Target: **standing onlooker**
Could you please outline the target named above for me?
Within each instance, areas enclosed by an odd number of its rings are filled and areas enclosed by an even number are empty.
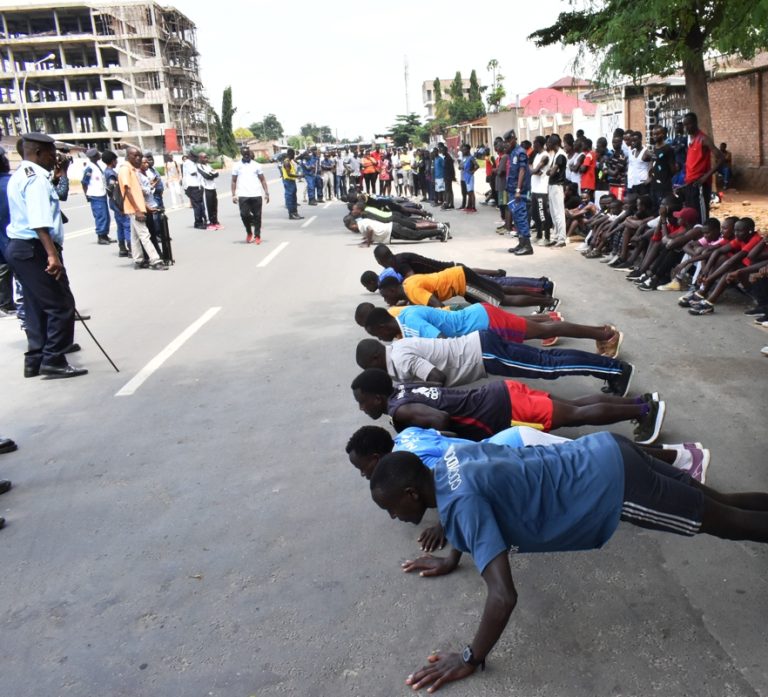
[[[391,156],[389,152],[386,152],[382,158],[379,167],[380,168],[379,175],[380,194],[384,196],[391,196],[392,174],[392,167]]]
[[[16,308],[13,297],[13,273],[4,256],[8,242],[7,227],[10,222],[10,214],[7,195],[7,186],[11,177],[9,160],[4,149],[0,146],[0,318],[14,315]]]
[[[414,195],[414,187],[412,166],[413,158],[411,151],[404,150],[400,155],[401,169],[403,173],[403,196],[410,197]]]
[[[312,146],[302,160],[302,166],[308,199],[308,205],[315,206],[318,204],[317,198],[318,188],[321,192],[321,183],[318,182],[319,174],[319,159],[317,156],[317,150],[316,146]]]
[[[101,157],[96,147],[86,151],[86,156],[91,163],[85,167],[81,183],[86,198],[90,205],[95,224],[95,228],[98,244],[107,245],[116,241],[108,236],[110,225],[110,217],[103,172],[99,164]]]
[[[126,160],[118,171],[118,184],[123,201],[123,212],[131,217],[131,253],[135,269],[150,268],[154,270],[167,270],[168,267],[164,264],[152,242],[147,222],[148,215],[153,211],[148,211],[138,174],[142,163],[142,155],[138,148],[128,147],[126,154]],[[144,259],[144,253],[148,258],[148,264]]]
[[[163,157],[165,170],[164,174],[165,178],[165,188],[170,192],[171,202],[171,206],[175,207],[181,204],[182,200],[181,189],[180,185],[181,179],[181,171],[178,164],[170,153],[165,153]]]
[[[42,374],[52,378],[68,378],[86,374],[88,370],[75,368],[67,362],[66,355],[74,341],[75,304],[61,256],[63,240],[63,227],[59,198],[48,178],[56,163],[56,152],[53,139],[46,134],[30,133],[22,136],[23,160],[9,180],[7,189],[10,218],[7,233],[9,240],[6,249],[6,259],[24,288],[25,326],[28,344],[25,356],[24,377],[33,377]]]
[[[575,184],[577,188],[577,194],[580,189],[581,175],[580,169],[583,161],[583,155],[578,149],[581,144],[580,140],[578,145],[570,134],[566,134],[563,140],[563,146],[567,159],[567,166],[565,176],[566,180]]]
[[[582,193],[586,191],[591,199],[589,200],[594,200],[594,195],[596,188],[596,154],[592,149],[593,144],[591,139],[585,138],[581,141],[583,145],[583,158],[580,169],[581,178],[580,183]]]
[[[623,201],[627,185],[627,157],[624,150],[623,136],[616,132],[612,139],[612,143],[613,151],[606,164],[605,170],[610,194],[619,201]]]
[[[627,161],[627,192],[632,192],[639,196],[648,194],[651,164],[651,154],[647,148],[643,145],[642,138],[642,133],[639,131],[631,131],[631,145]]]
[[[561,141],[558,134],[551,134],[548,140],[548,151],[551,164],[546,171],[548,178],[548,193],[550,214],[554,229],[555,238],[548,245],[561,248],[566,245],[566,228],[564,198],[564,188],[566,180],[567,157],[561,146]]]
[[[445,160],[440,148],[435,148],[433,152],[433,167],[434,179],[435,201],[435,205],[443,205],[445,198]]]
[[[732,177],[732,154],[727,148],[727,144],[724,142],[720,144],[719,150],[722,155],[723,161],[716,171],[722,176],[723,186],[724,190],[728,189],[730,185]]]
[[[700,220],[704,221],[708,219],[712,190],[711,182],[712,176],[722,164],[724,158],[720,150],[716,148],[710,136],[699,129],[697,115],[691,111],[683,117],[683,124],[688,137],[684,191],[685,206],[699,210]],[[713,154],[715,159],[714,165],[712,161]]]
[[[218,198],[217,194],[216,183],[219,173],[210,166],[207,153],[201,152],[198,159],[198,170],[201,176],[204,193],[208,224],[207,229],[212,230],[221,230],[223,227],[218,220]]]
[[[550,156],[545,150],[546,139],[541,135],[534,137],[533,146],[534,155],[531,167],[531,192],[532,198],[531,213],[537,233],[537,245],[546,246],[550,241],[552,223],[549,211],[549,201],[548,197],[549,179],[546,173],[550,160]]]
[[[298,169],[295,160],[295,149],[289,148],[281,163],[281,174],[284,190],[285,205],[289,215],[289,220],[304,219],[298,213],[297,190]]]
[[[653,130],[654,148],[651,154],[651,174],[650,193],[653,203],[653,210],[657,211],[663,199],[673,192],[673,180],[675,169],[674,148],[667,141],[667,128],[658,124]]]
[[[530,255],[534,253],[530,240],[530,218],[529,209],[530,179],[530,171],[527,153],[523,147],[518,144],[515,130],[510,130],[505,135],[504,139],[509,149],[509,160],[507,176],[505,186],[509,199],[508,208],[518,235],[518,245],[508,250],[517,256]]]
[[[451,156],[445,143],[440,143],[439,150],[443,160],[444,179],[445,187],[443,209],[448,210],[454,209],[454,198],[453,187],[456,177],[455,165],[453,157]]]
[[[233,204],[239,205],[240,216],[247,232],[246,243],[261,244],[262,202],[262,197],[269,204],[269,195],[266,180],[260,165],[253,160],[251,152],[247,146],[242,146],[241,151],[241,161],[235,164],[232,172],[231,187]]]
[[[324,198],[332,201],[334,192],[335,161],[327,150],[320,161],[321,178],[322,180],[321,191]]]
[[[335,163],[335,175],[334,192],[337,199],[346,198],[347,190],[347,176],[349,172],[349,154],[347,148],[342,151],[337,151]]]
[[[676,170],[673,180],[673,185],[675,188],[682,187],[685,182],[685,168],[687,153],[687,136],[682,121],[675,122],[675,133],[671,144],[674,151]]]
[[[474,173],[479,167],[477,161],[471,154],[471,149],[470,145],[465,143],[462,147],[462,208],[468,213],[477,213],[475,200],[474,183]]]
[[[366,150],[361,160],[362,175],[365,182],[366,193],[372,195],[376,194],[376,183],[378,175],[377,167],[378,165],[377,161],[372,155],[370,150]]]
[[[207,229],[203,199],[203,191],[201,177],[197,165],[197,156],[191,152],[187,154],[187,159],[183,161],[182,170],[182,185],[185,193],[189,199],[193,209],[194,221],[194,228],[199,229]]]
[[[119,248],[118,257],[127,257],[131,256],[131,220],[129,216],[120,211],[113,198],[113,193],[118,183],[118,175],[115,169],[118,159],[116,154],[106,149],[102,154],[102,160],[105,165],[104,176],[106,189],[110,207],[115,219],[117,230],[117,239]]]

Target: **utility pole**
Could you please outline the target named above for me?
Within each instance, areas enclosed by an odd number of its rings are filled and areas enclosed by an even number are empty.
[[[406,115],[410,114],[409,102],[408,87],[408,60],[407,55],[404,58],[404,73],[405,91],[405,95]]]

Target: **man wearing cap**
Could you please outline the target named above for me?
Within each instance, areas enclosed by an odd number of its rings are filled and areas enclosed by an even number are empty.
[[[100,154],[96,148],[91,148],[85,152],[90,164],[85,167],[81,183],[85,195],[90,205],[94,220],[98,244],[107,245],[116,241],[108,236],[110,224],[110,219],[105,180],[103,172],[99,164],[101,158]]]
[[[87,374],[87,370],[73,367],[67,362],[66,353],[73,346],[75,313],[75,304],[61,256],[63,229],[59,198],[48,178],[56,163],[56,152],[53,139],[46,134],[30,133],[22,136],[23,160],[8,182],[8,200],[10,212],[6,258],[25,290],[25,329],[28,341],[24,370],[25,377],[34,377],[41,374],[53,378],[67,378]]]
[[[518,256],[534,254],[530,241],[530,216],[528,206],[530,190],[530,171],[527,153],[518,143],[515,131],[511,130],[505,134],[504,139],[509,148],[506,187],[509,202],[508,207],[509,213],[513,220],[518,234],[518,246],[508,251]]]

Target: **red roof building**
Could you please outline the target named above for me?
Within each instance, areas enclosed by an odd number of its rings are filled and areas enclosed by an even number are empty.
[[[523,116],[538,116],[542,111],[554,114],[571,115],[576,108],[581,109],[586,116],[593,116],[596,112],[596,105],[583,99],[550,87],[537,89],[520,101]],[[514,108],[515,104],[509,107]]]

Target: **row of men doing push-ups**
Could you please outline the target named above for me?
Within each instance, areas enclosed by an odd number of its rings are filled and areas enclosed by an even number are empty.
[[[423,531],[419,538],[424,556],[404,562],[401,569],[427,577],[448,574],[458,567],[462,554],[470,553],[487,586],[487,599],[477,631],[460,652],[434,652],[426,665],[408,676],[405,684],[432,692],[451,681],[466,678],[481,667],[501,635],[518,600],[507,553],[588,550],[605,545],[622,520],[649,529],[689,536],[705,533],[726,539],[768,542],[768,493],[723,494],[703,484],[711,453],[696,441],[655,447],[667,408],[656,392],[627,398],[633,367],[617,358],[624,335],[611,325],[592,327],[566,322],[546,306],[555,287],[549,279],[516,279],[517,286],[538,293],[544,313],[523,319],[499,309],[505,292],[481,293],[466,280],[494,282],[486,271],[408,254],[394,254],[382,245],[374,252],[384,271],[361,279],[369,291],[379,287],[390,309],[362,302],[355,311],[356,322],[375,338],[359,342],[355,358],[363,370],[350,385],[359,408],[375,420],[387,413],[398,435],[376,426],[364,426],[354,433],[345,447],[350,461],[368,481],[374,502],[394,518],[418,525],[429,508],[438,509],[440,523]],[[567,375],[591,375],[607,381],[602,393],[573,400],[561,399],[505,378],[470,389],[454,388],[491,375],[550,379]],[[546,433],[562,426],[600,425],[635,419],[635,442],[607,432],[593,434],[571,441]],[[597,353],[538,349],[523,343],[529,339],[551,339],[560,336],[595,339]],[[472,304],[457,310],[442,304],[458,294]],[[452,548],[447,558],[430,554],[448,542]],[[431,273],[418,273],[442,265],[446,267]]]

